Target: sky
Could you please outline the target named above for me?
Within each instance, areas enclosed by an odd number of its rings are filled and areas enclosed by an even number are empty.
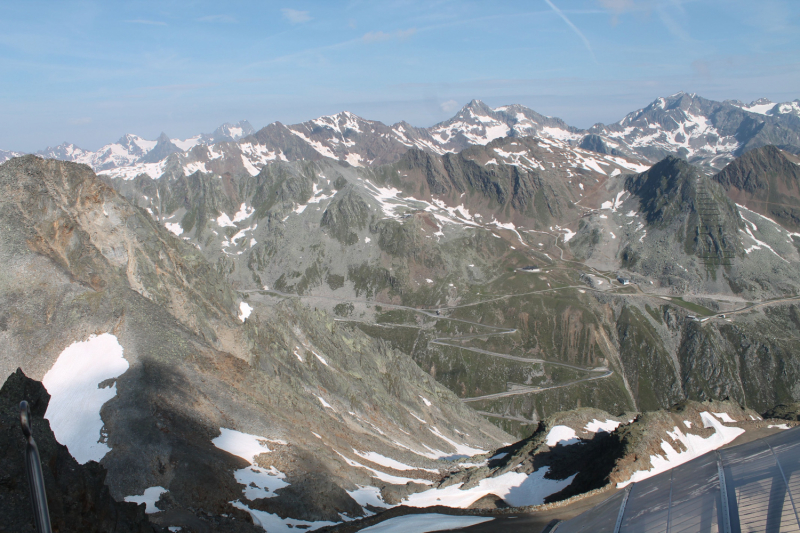
[[[494,106],[518,103],[578,127],[614,122],[657,98],[683,90],[714,100],[737,99],[748,102],[763,96],[781,102],[800,98],[800,0],[544,0],[481,2],[463,0],[309,1],[96,1],[0,2],[0,149],[32,152],[67,141],[93,151],[129,132],[154,140],[162,131],[176,139],[212,131],[222,123],[247,119],[257,129],[275,121],[292,124],[345,110],[389,124],[403,120],[422,128],[448,119],[473,98]]]

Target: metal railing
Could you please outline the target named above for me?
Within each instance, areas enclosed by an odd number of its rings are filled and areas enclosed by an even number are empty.
[[[25,464],[35,525],[38,533],[52,533],[40,457],[37,446],[32,434],[30,408],[27,401],[21,401],[20,406],[20,420],[23,433],[27,441],[25,452]]]

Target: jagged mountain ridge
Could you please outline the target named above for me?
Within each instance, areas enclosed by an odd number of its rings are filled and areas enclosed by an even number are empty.
[[[0,150],[0,163],[2,163],[10,159],[24,155],[23,153],[17,152],[12,151]]]
[[[800,103],[773,104],[762,99],[747,105],[737,101],[714,102],[685,92],[657,99],[647,107],[631,113],[617,123],[609,125],[598,124],[587,130],[571,127],[558,118],[544,116],[519,104],[491,108],[476,99],[466,105],[453,118],[428,128],[418,128],[402,122],[389,126],[377,121],[366,120],[347,111],[289,126],[275,122],[256,132],[246,121],[221,126],[211,135],[204,134],[184,140],[149,141],[130,134],[96,152],[88,152],[68,143],[41,151],[38,155],[89,164],[96,171],[128,179],[142,173],[158,178],[169,165],[167,159],[170,154],[188,175],[196,170],[255,174],[271,161],[330,158],[360,166],[379,165],[394,162],[412,146],[435,154],[456,153],[472,145],[482,145],[503,136],[524,137],[534,135],[562,142],[566,146],[575,147],[637,159],[650,165],[668,155],[686,157],[695,164],[718,170],[738,155],[752,148],[772,144],[794,151],[800,151]]]
[[[800,98],[791,102],[781,103],[775,103],[766,98],[761,98],[747,104],[737,100],[726,100],[725,102],[750,112],[765,115],[769,115],[773,116],[787,113],[800,114]]]
[[[43,157],[87,164],[97,172],[133,167],[143,169],[152,169],[152,167],[140,166],[149,163],[158,163],[173,153],[186,151],[199,144],[203,145],[236,140],[254,132],[252,126],[245,120],[233,125],[227,123],[220,126],[212,134],[202,134],[186,139],[170,139],[164,132],[153,142],[132,134],[126,134],[116,142],[104,146],[95,152],[85,150],[67,142],[55,147],[48,147],[36,153]]]
[[[630,149],[652,163],[670,155],[682,156],[695,164],[719,170],[735,157],[751,149],[770,144],[796,151],[800,143],[800,112],[796,103],[782,104],[774,106],[780,111],[774,114],[764,114],[756,103],[746,106],[731,101],[719,102],[705,99],[696,95],[681,92],[665,98],[659,98],[646,107],[631,113],[617,123],[609,125],[595,125],[588,131],[602,137],[610,147],[626,152]]]
[[[386,250],[415,250],[425,257],[438,257],[437,247],[474,229],[486,227],[502,232],[519,225],[533,230],[564,225],[565,221],[580,218],[580,209],[573,204],[609,175],[621,175],[643,166],[619,156],[605,156],[580,149],[566,149],[556,140],[529,138],[500,138],[484,146],[474,146],[456,154],[435,155],[419,149],[410,149],[394,164],[363,169],[328,160],[280,162],[264,167],[256,176],[231,174],[221,180],[212,173],[178,174],[153,180],[143,175],[130,181],[108,181],[133,202],[146,209],[181,238],[197,244],[210,261],[222,261],[230,278],[249,288],[284,286],[289,278],[306,279],[305,271],[315,275],[314,285],[329,275],[349,277],[348,270],[375,259]],[[399,230],[406,220],[422,224],[410,234]],[[326,253],[301,253],[306,246],[336,249]],[[331,232],[330,236],[349,247],[344,251],[316,229]],[[370,254],[349,256],[351,247],[357,243]],[[406,276],[404,282],[395,279],[395,289],[421,281]],[[306,286],[302,280],[288,285]],[[300,247],[292,245],[292,241],[303,243]]]

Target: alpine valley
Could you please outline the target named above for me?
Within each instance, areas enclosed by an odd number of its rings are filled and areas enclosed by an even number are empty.
[[[516,104],[493,109],[474,99],[449,120],[428,128],[369,121],[347,112],[288,126],[276,122],[256,131],[247,120],[181,141],[163,134],[154,141],[129,134],[93,153],[67,143],[32,154],[0,151],[0,335],[0,404],[0,511],[13,531],[33,531],[20,455],[24,441],[14,412],[22,398],[30,401],[46,479],[54,489],[49,510],[62,531],[356,531],[396,515],[420,512],[458,515],[464,526],[525,511],[550,521],[552,509],[570,508],[741,438],[781,431],[800,421],[800,102],[717,102],[682,92],[658,99],[613,124],[580,129]]]

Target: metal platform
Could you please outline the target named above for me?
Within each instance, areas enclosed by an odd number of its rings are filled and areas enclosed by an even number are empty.
[[[552,532],[563,533],[591,532],[670,533],[689,532],[750,533],[800,532],[800,426],[768,437],[727,449],[706,454],[671,470],[631,485],[594,508],[568,521],[559,524]]]

